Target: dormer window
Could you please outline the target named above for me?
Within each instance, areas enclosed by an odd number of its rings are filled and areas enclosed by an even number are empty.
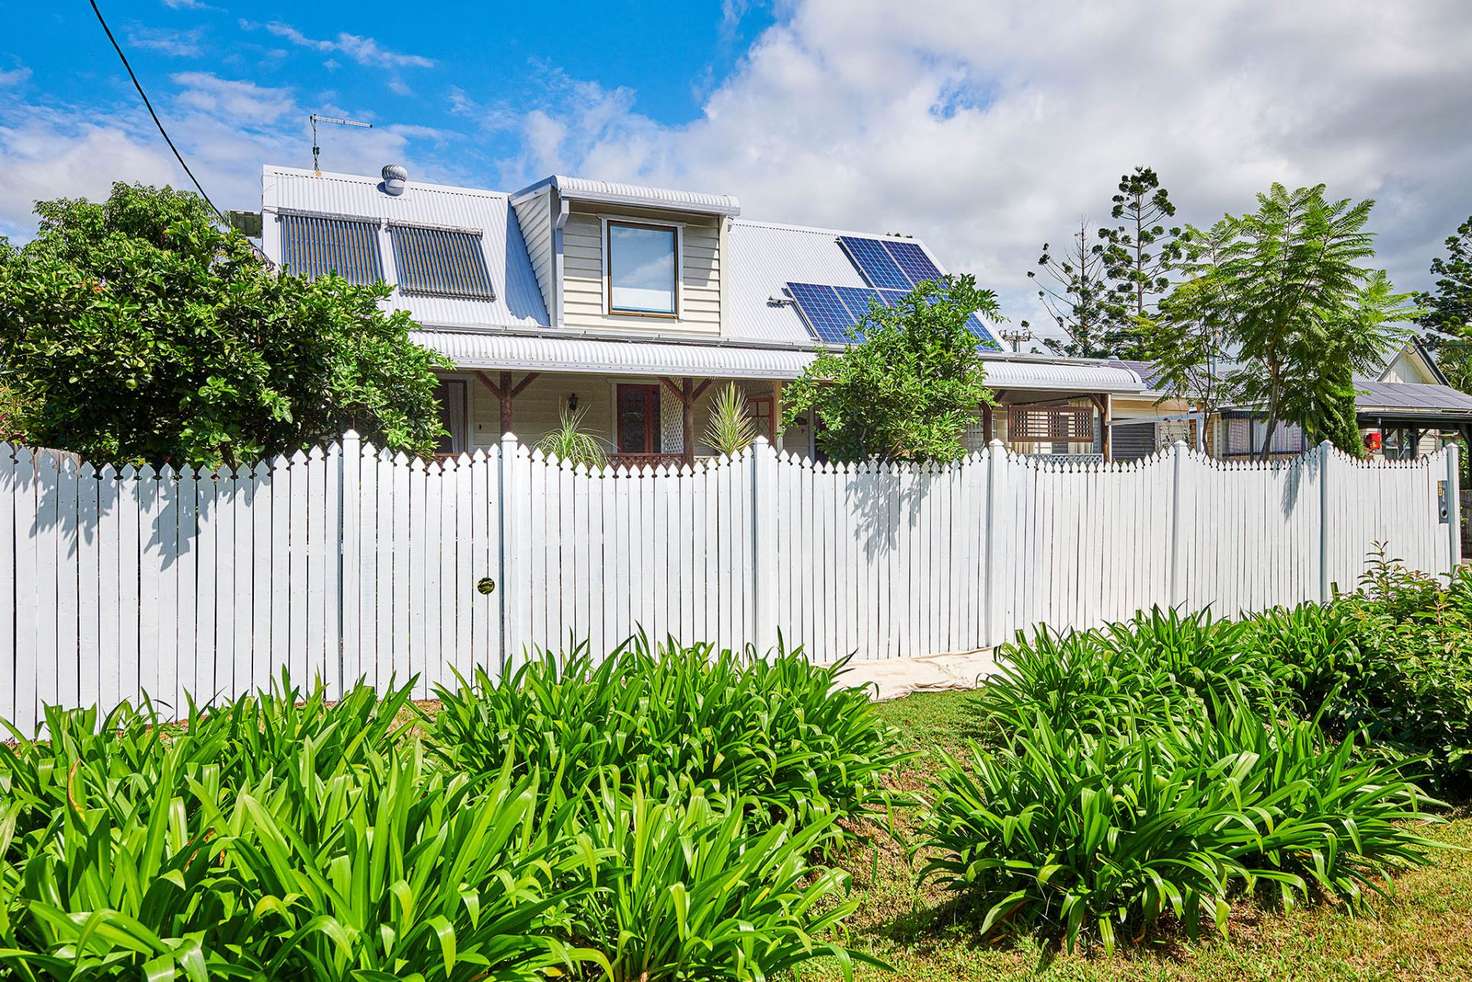
[[[609,313],[674,317],[678,310],[679,227],[675,226],[610,220],[606,222],[607,290]]]

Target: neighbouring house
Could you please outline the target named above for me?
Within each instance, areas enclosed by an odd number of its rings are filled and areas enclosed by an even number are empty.
[[[1413,337],[1390,354],[1378,370],[1355,378],[1357,423],[1369,455],[1389,459],[1411,459],[1437,450],[1447,443],[1472,436],[1472,396],[1451,386],[1430,349],[1417,337]],[[1250,407],[1225,408],[1217,425],[1218,456],[1230,459],[1260,454],[1266,434],[1266,419]],[[1299,427],[1281,425],[1274,429],[1272,455],[1295,455],[1309,448]]]
[[[776,444],[794,453],[814,454],[816,437],[808,420],[779,433],[783,384],[797,377],[820,351],[842,348],[849,329],[873,303],[887,303],[946,268],[919,238],[896,234],[842,231],[747,219],[734,196],[553,176],[511,193],[416,182],[392,164],[379,178],[266,165],[262,184],[262,246],[268,256],[307,276],[334,271],[355,282],[383,281],[394,289],[387,305],[408,311],[421,327],[414,339],[452,359],[456,370],[444,373],[440,393],[447,431],[441,450],[452,454],[491,444],[507,431],[530,443],[556,426],[562,408],[583,409],[587,427],[624,463],[689,460],[708,451],[701,440],[715,386],[732,381],[743,388],[758,422]],[[980,412],[967,440],[977,450],[995,436],[1021,452],[1109,456],[1117,406],[1135,415],[1168,411],[1130,364],[1005,353],[986,326],[972,318],[999,407]]]

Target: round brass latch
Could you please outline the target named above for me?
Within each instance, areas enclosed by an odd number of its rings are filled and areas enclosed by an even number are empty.
[[[496,583],[491,577],[483,577],[477,582],[476,587],[477,591],[483,595],[490,595],[496,588]]]

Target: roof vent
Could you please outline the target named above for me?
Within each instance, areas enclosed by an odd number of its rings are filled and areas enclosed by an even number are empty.
[[[399,196],[404,192],[408,178],[408,171],[403,165],[395,164],[388,164],[383,167],[381,172],[383,180],[382,189],[385,193],[391,196]]]

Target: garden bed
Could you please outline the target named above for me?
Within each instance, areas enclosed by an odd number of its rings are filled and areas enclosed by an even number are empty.
[[[584,650],[532,659],[505,677],[464,679],[429,706],[360,686],[335,703],[289,684],[163,725],[149,707],[47,712],[47,737],[0,745],[0,967],[17,978],[228,977],[613,978],[619,982],[885,972],[893,964],[901,978],[1005,977],[1041,969],[1067,978],[1307,974],[1466,976],[1472,865],[1457,847],[1472,841],[1472,819],[1459,817],[1472,771],[1472,576],[1441,585],[1379,561],[1356,595],[1236,622],[1156,610],[1099,631],[1022,636],[997,651],[999,670],[978,691],[914,696],[875,706],[864,688],[836,685],[842,666],[813,666],[797,651],[766,656],[632,641],[601,659]]]

